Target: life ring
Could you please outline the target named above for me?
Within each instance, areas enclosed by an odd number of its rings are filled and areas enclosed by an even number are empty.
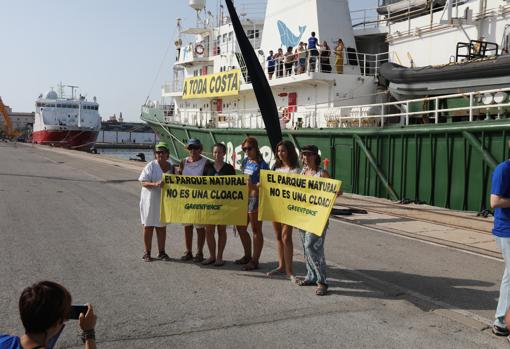
[[[204,54],[204,46],[201,44],[196,44],[195,47],[195,52],[197,55],[201,55]]]
[[[280,118],[283,122],[287,123],[290,122],[291,118],[291,115],[288,109],[289,108],[283,108],[282,113]]]

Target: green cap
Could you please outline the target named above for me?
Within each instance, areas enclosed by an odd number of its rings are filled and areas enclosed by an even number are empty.
[[[156,144],[155,148],[157,149],[159,148],[163,148],[167,150],[168,151],[169,151],[169,147],[167,143],[162,141],[160,141],[160,142]]]

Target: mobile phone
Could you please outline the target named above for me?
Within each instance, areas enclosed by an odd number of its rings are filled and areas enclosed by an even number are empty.
[[[69,314],[69,319],[71,320],[75,320],[79,319],[80,312],[81,313],[86,314],[88,310],[88,306],[84,304],[81,304],[77,305],[71,305],[71,310]]]

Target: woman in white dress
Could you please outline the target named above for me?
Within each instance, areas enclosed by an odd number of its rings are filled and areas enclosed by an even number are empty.
[[[144,247],[145,249],[143,257],[144,261],[149,262],[152,260],[151,253],[152,240],[154,228],[156,230],[158,249],[159,253],[157,258],[164,261],[171,260],[165,251],[166,233],[166,224],[160,221],[160,203],[162,180],[163,174],[174,174],[174,166],[169,160],[169,148],[167,143],[163,142],[159,142],[156,146],[154,151],[155,159],[147,164],[144,168],[138,179],[142,185],[140,203],[140,210],[141,220],[143,227]]]
[[[266,274],[270,277],[280,274],[286,274],[290,281],[295,283],[296,281],[293,270],[293,242],[292,237],[293,227],[289,225],[277,222],[273,222],[273,226],[277,243],[278,261],[278,266]],[[297,153],[293,144],[287,140],[283,140],[276,145],[277,152],[276,161],[273,167],[274,171],[285,173],[298,174],[301,172]]]

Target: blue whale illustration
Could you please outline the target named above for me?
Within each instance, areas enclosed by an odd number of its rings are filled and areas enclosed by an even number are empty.
[[[283,21],[279,20],[278,19],[277,24],[280,35],[282,47],[294,47],[298,45],[304,32],[306,28],[306,26],[299,26],[299,36],[294,35],[292,32]]]

